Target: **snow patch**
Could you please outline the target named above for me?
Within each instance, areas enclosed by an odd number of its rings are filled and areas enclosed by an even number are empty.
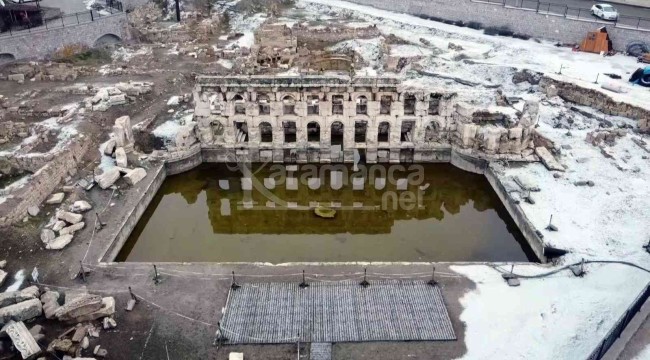
[[[486,265],[464,266],[451,266],[452,270],[466,276],[476,284],[476,289],[468,292],[459,300],[464,309],[459,319],[467,325],[465,337],[468,351],[462,359],[584,359],[591,353],[648,282],[648,274],[638,269],[618,264],[596,264],[586,266],[587,276],[580,278],[576,277],[569,271],[563,271],[548,277],[539,279],[522,279],[520,287],[509,287],[502,278],[500,273]],[[529,275],[544,273],[553,269],[535,265],[517,265],[514,272]]]

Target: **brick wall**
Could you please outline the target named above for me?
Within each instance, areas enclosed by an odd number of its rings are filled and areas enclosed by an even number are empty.
[[[538,14],[534,11],[508,8],[498,5],[461,0],[347,0],[354,3],[372,6],[383,9],[411,14],[423,14],[448,20],[469,22],[473,21],[481,23],[485,26],[497,27],[506,26],[516,33],[520,33],[539,38],[570,43],[580,43],[586,35],[588,31],[592,31],[603,25],[588,21],[567,19],[560,16]],[[647,40],[650,36],[650,32],[608,26],[607,28],[615,49],[623,52],[628,42],[635,40]]]
[[[44,57],[68,44],[82,44],[90,47],[94,46],[96,41],[104,35],[111,34],[118,36],[121,39],[128,39],[127,18],[125,13],[121,13],[99,18],[94,21],[85,23],[47,30],[43,27],[34,30],[30,33],[17,33],[12,36],[4,36],[0,38],[0,54],[12,54],[16,59],[31,58],[40,58]]]
[[[8,199],[0,205],[0,226],[7,226],[22,220],[27,214],[27,209],[31,206],[38,206],[45,200],[69,173],[76,172],[76,167],[88,149],[91,142],[89,137],[80,137],[70,143],[62,150],[53,157],[53,159],[34,173],[26,185],[12,193],[12,197]]]

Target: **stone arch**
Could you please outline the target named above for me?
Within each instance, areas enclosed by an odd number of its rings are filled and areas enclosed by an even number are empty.
[[[425,130],[425,139],[424,137],[425,142],[434,142],[439,140],[441,135],[440,133],[441,127],[439,123],[435,121],[431,121],[426,125]]]
[[[246,93],[242,92],[238,92],[240,93],[226,93],[226,101],[235,101],[235,99],[241,99],[246,100]]]
[[[261,142],[266,143],[271,143],[273,140],[273,130],[272,125],[268,122],[261,122],[259,125],[259,129]]]
[[[270,97],[265,93],[259,93],[256,98],[258,103],[259,115],[270,115]]]
[[[213,139],[217,141],[221,141],[223,138],[224,131],[224,127],[222,123],[217,120],[213,120],[210,122],[210,126],[212,134]]]
[[[368,113],[368,108],[367,110],[368,104],[368,99],[365,95],[361,95],[357,97],[355,101],[356,105],[356,114],[359,115],[367,115]]]
[[[107,33],[99,37],[94,43],[94,47],[99,47],[117,44],[122,42],[122,38],[117,35],[111,33]]]
[[[430,94],[428,100],[428,115],[439,115],[440,100],[442,99],[442,94]]]
[[[296,103],[295,98],[291,95],[286,95],[282,97],[283,110],[283,114],[286,115],[296,115],[295,108]]]
[[[15,61],[16,59],[14,55],[10,53],[0,53],[0,65],[9,63]]]
[[[311,142],[320,142],[320,125],[317,121],[312,121],[307,124],[307,133],[308,141]]]
[[[415,115],[416,106],[417,100],[416,95],[412,93],[405,93],[403,96],[404,115]]]
[[[246,102],[244,96],[241,94],[235,94],[232,99],[234,103],[235,114],[244,115],[246,114]]]
[[[385,121],[384,122],[380,122],[378,126],[378,142],[389,142],[390,140],[390,123]]]
[[[331,145],[343,145],[344,137],[344,125],[342,122],[338,121],[334,121],[331,125],[330,140]]]

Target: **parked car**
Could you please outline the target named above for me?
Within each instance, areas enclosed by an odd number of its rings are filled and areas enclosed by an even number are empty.
[[[617,10],[612,6],[608,4],[594,4],[591,9],[591,13],[595,16],[600,18],[604,20],[617,20],[619,15]]]

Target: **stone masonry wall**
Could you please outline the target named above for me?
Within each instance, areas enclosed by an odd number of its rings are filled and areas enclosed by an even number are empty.
[[[31,178],[26,185],[12,193],[12,197],[8,198],[4,203],[0,204],[0,226],[7,226],[22,220],[27,214],[27,209],[31,206],[39,206],[68,175],[76,172],[77,165],[81,160],[83,156],[89,148],[91,142],[89,137],[80,137],[71,142],[48,163],[33,174]]]
[[[151,2],[151,0],[122,0],[123,7],[124,11],[130,11],[134,9],[134,8],[145,4]]]
[[[45,57],[51,53],[69,44],[82,44],[90,47],[94,46],[96,41],[104,35],[111,34],[115,35],[121,39],[128,39],[127,18],[126,12],[112,15],[99,18],[94,21],[80,24],[46,30],[38,31],[34,30],[31,32],[17,34],[0,38],[0,54],[12,54],[16,59],[31,58],[40,58]]]
[[[368,162],[399,162],[404,153],[445,148],[454,145],[491,155],[502,154],[521,159],[532,154],[533,120],[536,116],[538,106],[528,103],[523,114],[515,114],[510,107],[492,111],[458,103],[454,94],[433,94],[421,89],[405,89],[382,78],[375,79],[380,85],[365,86],[364,78],[344,79],[313,76],[307,81],[302,78],[285,78],[282,83],[274,82],[274,78],[220,77],[201,77],[194,93],[196,128],[194,123],[183,126],[167,150],[178,151],[199,142],[206,148],[234,149],[237,155],[252,156],[254,160],[282,162],[295,157],[298,162],[346,161],[353,158],[355,149],[364,153]],[[259,111],[266,106],[265,115]],[[284,108],[290,103],[290,111]],[[308,113],[311,105],[313,114]]]
[[[509,8],[496,4],[479,3],[467,0],[348,0],[354,3],[371,6],[388,10],[416,15],[421,14],[437,17],[448,20],[469,22],[473,21],[481,23],[485,26],[498,27],[506,26],[516,33],[524,34],[535,37],[567,43],[580,43],[589,31],[593,31],[603,25],[588,21],[567,19],[561,16],[539,14],[534,11]],[[627,44],[634,40],[645,40],[650,36],[650,32],[608,26],[607,29],[616,51],[624,51]]]
[[[548,93],[549,86],[555,86],[558,96],[567,101],[581,105],[592,107],[606,114],[630,118],[638,121],[639,130],[646,133],[650,132],[650,111],[640,107],[617,101],[601,91],[581,87],[575,84],[563,82],[546,77],[544,77],[539,85]]]

